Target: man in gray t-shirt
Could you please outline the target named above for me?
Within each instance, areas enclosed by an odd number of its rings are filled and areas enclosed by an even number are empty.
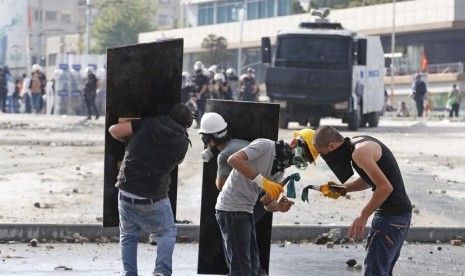
[[[228,163],[233,169],[226,181],[218,197],[216,205],[216,216],[218,224],[222,233],[223,241],[230,264],[230,271],[228,275],[257,275],[259,267],[259,260],[253,213],[255,203],[260,193],[264,190],[274,201],[265,208],[271,211],[287,212],[293,203],[284,197],[276,201],[283,190],[282,186],[278,183],[283,177],[285,169],[293,165],[301,169],[305,169],[308,163],[312,163],[318,155],[312,144],[313,129],[304,129],[294,133],[294,138],[288,144],[281,141],[277,142],[267,139],[260,138],[253,141],[247,146],[228,157]]]

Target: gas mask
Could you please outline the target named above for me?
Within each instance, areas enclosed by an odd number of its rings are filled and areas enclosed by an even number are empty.
[[[204,144],[207,148],[203,150],[200,154],[202,159],[204,162],[208,162],[213,158],[215,154],[219,153],[219,151],[214,146],[213,148],[209,146],[210,141],[215,141],[214,135],[202,133],[201,136],[201,138]]]
[[[345,183],[354,173],[351,161],[352,161],[352,148],[349,137],[344,138],[344,143],[334,150],[326,154],[320,154],[321,158],[322,157],[341,183]]]
[[[306,147],[305,143],[299,139],[297,139],[297,144],[294,150],[294,156],[292,160],[292,164],[295,165],[296,168],[300,170],[305,170],[307,166],[307,162],[304,157],[303,153]]]
[[[216,148],[211,148],[209,147],[205,149],[200,153],[202,159],[205,163],[209,162],[215,155],[216,154],[220,153],[219,152]]]

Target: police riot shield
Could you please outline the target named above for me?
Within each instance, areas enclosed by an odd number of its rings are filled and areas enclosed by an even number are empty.
[[[183,46],[183,39],[176,39],[158,42],[111,48],[107,50],[107,84],[106,89],[107,93],[106,102],[104,179],[104,194],[103,227],[119,226],[119,219],[117,206],[118,202],[117,197],[118,192],[114,185],[125,150],[125,144],[111,137],[107,130],[112,125],[130,118],[137,118],[151,116],[167,115],[171,107],[180,102]],[[176,219],[177,177],[177,168],[171,174],[171,183],[169,194],[174,216]]]
[[[207,100],[206,112],[215,112],[223,116],[228,125],[228,131],[232,137],[252,141],[258,138],[267,138],[275,141],[278,139],[279,121],[279,104],[234,101],[218,100]],[[204,164],[203,172],[200,227],[198,265],[197,274],[228,274],[228,269],[225,259],[225,254],[223,249],[221,233],[217,224],[215,216],[215,206],[217,197],[219,193],[215,184],[217,165],[216,158]],[[269,264],[272,218],[272,213],[265,211],[261,203],[257,202],[255,211],[266,213],[260,220],[256,221],[257,240],[260,256],[260,262],[263,269],[268,272]]]

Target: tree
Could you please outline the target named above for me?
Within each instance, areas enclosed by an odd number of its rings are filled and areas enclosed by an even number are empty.
[[[100,12],[93,25],[93,36],[96,40],[96,51],[100,53],[104,53],[108,47],[112,47],[138,43],[138,33],[154,30],[151,21],[151,17],[154,12],[153,8],[142,0],[121,0],[117,1],[101,0],[98,4],[101,8]]]
[[[204,38],[201,44],[201,48],[208,50],[201,55],[201,60],[203,60],[205,64],[218,64],[227,60],[228,58],[227,48],[228,44],[226,39],[222,36],[217,36],[213,34],[209,34],[208,36]]]

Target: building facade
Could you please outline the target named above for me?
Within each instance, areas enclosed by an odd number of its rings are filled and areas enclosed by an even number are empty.
[[[451,83],[456,82],[463,91],[465,88],[463,66],[465,59],[465,53],[462,49],[465,44],[465,0],[413,0],[401,2],[336,10],[332,10],[329,19],[334,22],[340,22],[345,28],[365,34],[380,36],[385,53],[394,54],[393,64],[395,77],[392,86],[390,76],[391,58],[386,57],[386,87],[390,94],[407,95],[411,93],[412,74],[422,71],[427,74],[432,93],[445,93],[450,90]],[[225,37],[228,42],[229,59],[217,62],[225,67],[233,67],[242,72],[249,66],[255,67],[258,81],[264,81],[265,65],[261,64],[260,46],[262,37],[275,37],[278,30],[297,27],[300,22],[315,20],[309,13],[292,15],[279,13],[281,5],[287,5],[290,12],[291,1],[267,0],[247,1],[217,1],[199,0],[197,1],[181,1],[181,8],[184,28],[139,34],[139,43],[174,38],[184,38],[184,70],[191,71],[193,63],[200,58],[201,53],[205,51],[200,45],[205,37],[211,34]],[[240,9],[246,9],[246,15],[242,20],[238,17]],[[395,41],[395,50],[391,46],[393,36]],[[269,11],[275,12],[268,18]],[[432,76],[439,73],[442,77]],[[427,68],[421,68],[427,62]]]

